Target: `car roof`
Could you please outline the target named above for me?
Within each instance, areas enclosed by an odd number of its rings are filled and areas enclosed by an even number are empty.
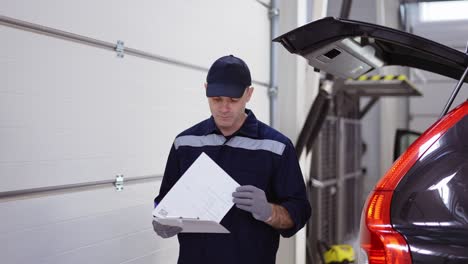
[[[295,29],[272,40],[281,43],[289,52],[298,54],[308,59],[310,64],[316,68],[345,78],[350,77],[355,78],[374,69],[389,65],[397,65],[413,67],[456,79],[460,79],[465,69],[468,65],[468,54],[422,37],[398,30],[378,25],[363,22],[331,17],[326,17]],[[333,65],[334,56],[341,52],[348,53],[348,57],[340,56],[350,61],[340,61]],[[357,43],[356,47],[361,48],[363,43],[372,48],[370,52],[359,50],[355,52],[351,42]],[[363,53],[368,53],[374,57],[364,64],[363,62],[367,60],[360,55],[351,62],[351,57]],[[353,69],[339,69],[343,65],[353,65]],[[360,43],[356,41],[356,36],[360,38]],[[468,76],[464,81],[468,82]]]

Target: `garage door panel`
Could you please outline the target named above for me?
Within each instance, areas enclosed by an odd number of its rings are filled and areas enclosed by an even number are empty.
[[[203,85],[206,73],[128,56],[121,60],[111,52],[4,27],[0,33],[15,42],[36,43],[28,47],[16,48],[12,46],[2,51],[15,60],[13,64],[22,65],[22,76],[10,77],[3,83],[0,100],[0,142],[3,147],[0,151],[0,174],[5,176],[0,192],[112,179],[118,174],[133,177],[162,174],[168,152],[175,136],[184,129],[209,116],[209,111]],[[268,98],[265,87],[259,86],[250,105],[261,119],[268,123]],[[43,61],[51,61],[50,55],[40,52],[46,48],[55,50],[53,62],[44,65]],[[6,69],[7,76],[16,70]]]
[[[2,219],[6,220],[0,235],[0,245],[2,249],[2,257],[14,263],[29,259],[36,259],[49,258],[87,247],[94,247],[107,241],[124,239],[125,237],[147,232],[153,233],[151,223],[151,213],[153,206],[152,200],[158,192],[158,184],[147,183],[126,186],[123,192],[117,192],[111,188],[53,196],[48,196],[40,198],[5,202],[1,204]],[[165,246],[166,242],[160,240],[154,249]]]
[[[180,247],[176,246],[174,247],[170,247],[152,252],[143,256],[130,260],[120,263],[123,264],[144,264],[165,263],[177,263],[179,252],[179,248]]]
[[[147,264],[162,263],[177,263],[179,248],[176,238],[162,239],[156,236],[152,230],[130,235],[126,237],[107,241],[91,246],[81,248],[56,256],[45,259],[42,263],[53,264],[60,264],[65,263],[69,264],[94,263],[106,264],[125,263],[143,263]]]
[[[237,54],[246,59],[252,69],[254,78],[264,81],[268,80],[269,46],[270,41],[268,11],[265,7],[253,0],[228,1],[212,0],[202,2],[178,0],[172,1],[157,1],[147,0],[134,3],[122,0],[118,0],[111,2],[99,2],[87,0],[77,2],[50,0],[41,1],[15,0],[3,0],[0,9],[1,14],[18,19],[113,43],[119,40],[124,41],[126,46],[208,68],[215,58],[228,53]],[[205,52],[196,52],[201,49]]]
[[[0,85],[7,88],[1,91],[0,114],[0,144],[7,147],[0,149],[0,173],[7,176],[0,190],[5,191],[111,179],[117,174],[128,176],[142,176],[163,173],[167,155],[176,134],[198,121],[209,116],[203,85],[206,73],[128,56],[121,60],[110,52],[44,36],[35,35],[15,29],[1,27],[1,35],[18,42],[36,43],[27,48],[2,49],[1,53],[11,52],[8,56],[15,58],[15,64],[23,65],[22,73],[25,77],[10,78]],[[39,51],[46,48],[55,50],[54,63],[43,64],[51,57]],[[176,73],[184,78],[172,78]],[[7,69],[7,75],[14,70]]]
[[[45,228],[60,222],[64,222],[76,220],[85,217],[97,216],[112,213],[121,209],[130,208],[143,205],[152,206],[152,201],[159,191],[160,180],[136,184],[124,183],[124,191],[118,192],[113,187],[97,188],[86,190],[71,191],[69,190],[52,194],[38,195],[32,198],[24,197],[21,199],[0,200],[0,214],[2,221],[2,225],[0,225],[0,235],[8,235],[12,233],[19,233],[36,228]]]

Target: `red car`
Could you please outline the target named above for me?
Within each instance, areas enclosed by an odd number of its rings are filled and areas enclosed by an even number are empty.
[[[380,180],[368,197],[362,212],[360,230],[360,243],[361,249],[359,263],[381,264],[386,263],[468,263],[468,102],[466,101],[448,113],[447,110],[463,83],[467,82],[468,55],[430,40],[397,30],[373,24],[330,17],[315,21],[276,38],[289,52],[304,56],[314,68],[345,78],[355,78],[384,65],[399,65],[422,69],[460,80],[439,120],[427,129],[395,162],[391,168]]]

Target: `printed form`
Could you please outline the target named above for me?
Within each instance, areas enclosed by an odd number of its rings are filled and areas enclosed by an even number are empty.
[[[219,223],[234,204],[232,201],[232,194],[240,185],[235,181],[205,153],[202,153],[180,178],[153,211],[154,219],[164,225],[180,226],[183,228],[182,232],[193,233],[230,233]]]

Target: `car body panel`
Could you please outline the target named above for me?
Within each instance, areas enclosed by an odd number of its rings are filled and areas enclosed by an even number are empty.
[[[391,219],[394,229],[403,234],[408,242],[414,263],[468,263],[468,118],[468,104],[464,103],[465,116],[436,141],[432,145],[428,150],[412,167],[398,185],[393,196],[391,210]]]

